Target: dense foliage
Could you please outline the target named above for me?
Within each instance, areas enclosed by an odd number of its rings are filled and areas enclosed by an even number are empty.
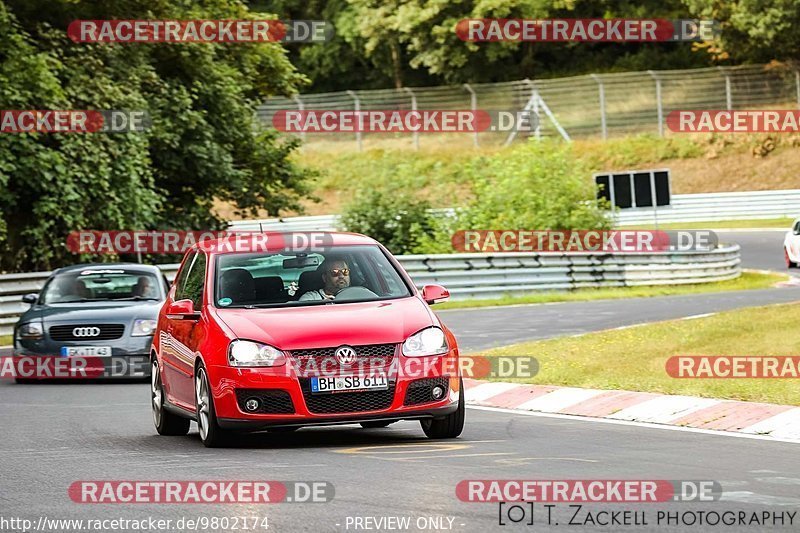
[[[0,270],[43,270],[80,259],[65,250],[66,235],[74,229],[207,229],[221,225],[212,210],[215,200],[226,201],[245,213],[263,209],[273,214],[294,206],[304,191],[304,172],[290,163],[289,156],[296,144],[260,127],[253,111],[268,94],[291,94],[305,80],[290,63],[281,44],[74,44],[66,35],[67,24],[76,19],[122,19],[145,18],[176,19],[247,18],[254,17],[239,0],[105,0],[91,3],[68,0],[8,0],[0,5],[0,109],[117,109],[146,110],[152,119],[152,128],[144,133],[42,134],[0,134]]]
[[[331,22],[336,30],[336,37],[329,43],[291,48],[291,60],[313,80],[312,92],[391,87],[491,82],[582,74],[593,72],[684,68],[796,59],[800,37],[800,4],[794,0],[761,1],[755,0],[361,0],[250,0],[251,8],[293,19],[323,19]],[[714,19],[720,23],[721,35],[717,41],[704,43],[519,43],[515,42],[467,43],[459,40],[454,31],[457,22],[466,18],[602,18]]]

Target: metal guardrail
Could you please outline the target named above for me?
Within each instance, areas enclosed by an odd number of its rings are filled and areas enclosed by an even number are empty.
[[[656,216],[659,223],[710,221],[742,219],[765,219],[800,216],[800,188],[790,190],[712,193],[672,195],[672,206],[659,207],[655,215],[652,207],[620,210],[612,216],[618,226],[653,224]],[[338,230],[339,215],[319,215],[317,216],[276,218],[270,219],[234,221],[230,223],[230,229],[246,231],[333,231]],[[449,210],[437,210],[444,213]]]
[[[719,281],[736,278],[740,275],[740,249],[738,245],[726,245],[716,249],[703,252],[661,253],[648,254],[632,253],[598,254],[579,253],[573,254],[533,253],[408,255],[397,257],[418,287],[436,282],[447,287],[453,300],[495,297],[526,292],[548,290],[567,290],[590,287],[611,287],[700,283]],[[0,275],[0,335],[10,335],[20,314],[29,307],[20,301],[23,294],[40,291],[50,273],[46,272]],[[177,271],[178,264],[159,265],[170,280]]]

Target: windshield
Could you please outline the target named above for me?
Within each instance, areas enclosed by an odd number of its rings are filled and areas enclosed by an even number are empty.
[[[80,302],[87,301],[149,300],[159,301],[165,299],[158,277],[152,273],[140,271],[129,271],[122,269],[112,270],[98,270],[72,271],[56,275],[50,279],[43,290],[41,300],[43,304]]]
[[[216,307],[275,307],[379,300],[410,296],[410,292],[399,272],[376,245],[337,247],[330,252],[305,254],[275,253],[226,254],[217,256],[215,302]]]

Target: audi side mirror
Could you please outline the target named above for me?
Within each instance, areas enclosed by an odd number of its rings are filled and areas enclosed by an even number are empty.
[[[38,298],[38,294],[34,293],[30,293],[22,296],[22,302],[28,304],[34,304],[37,302]]]
[[[448,299],[450,295],[448,290],[441,285],[425,285],[422,290],[422,297],[430,306],[438,302],[444,301]]]
[[[183,299],[168,304],[167,313],[167,318],[175,320],[198,320],[200,316],[200,311],[195,311],[192,300],[188,299]]]

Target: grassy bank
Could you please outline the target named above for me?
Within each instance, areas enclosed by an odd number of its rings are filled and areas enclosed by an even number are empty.
[[[796,333],[796,314],[800,309],[799,303],[736,310],[696,319],[670,321],[622,329],[520,344],[487,351],[486,355],[529,355],[537,358],[540,365],[539,374],[529,381],[534,383],[602,389],[628,390],[796,405],[800,405],[800,390],[797,379],[677,379],[669,377],[665,370],[665,362],[673,355],[799,355],[800,345]]]

